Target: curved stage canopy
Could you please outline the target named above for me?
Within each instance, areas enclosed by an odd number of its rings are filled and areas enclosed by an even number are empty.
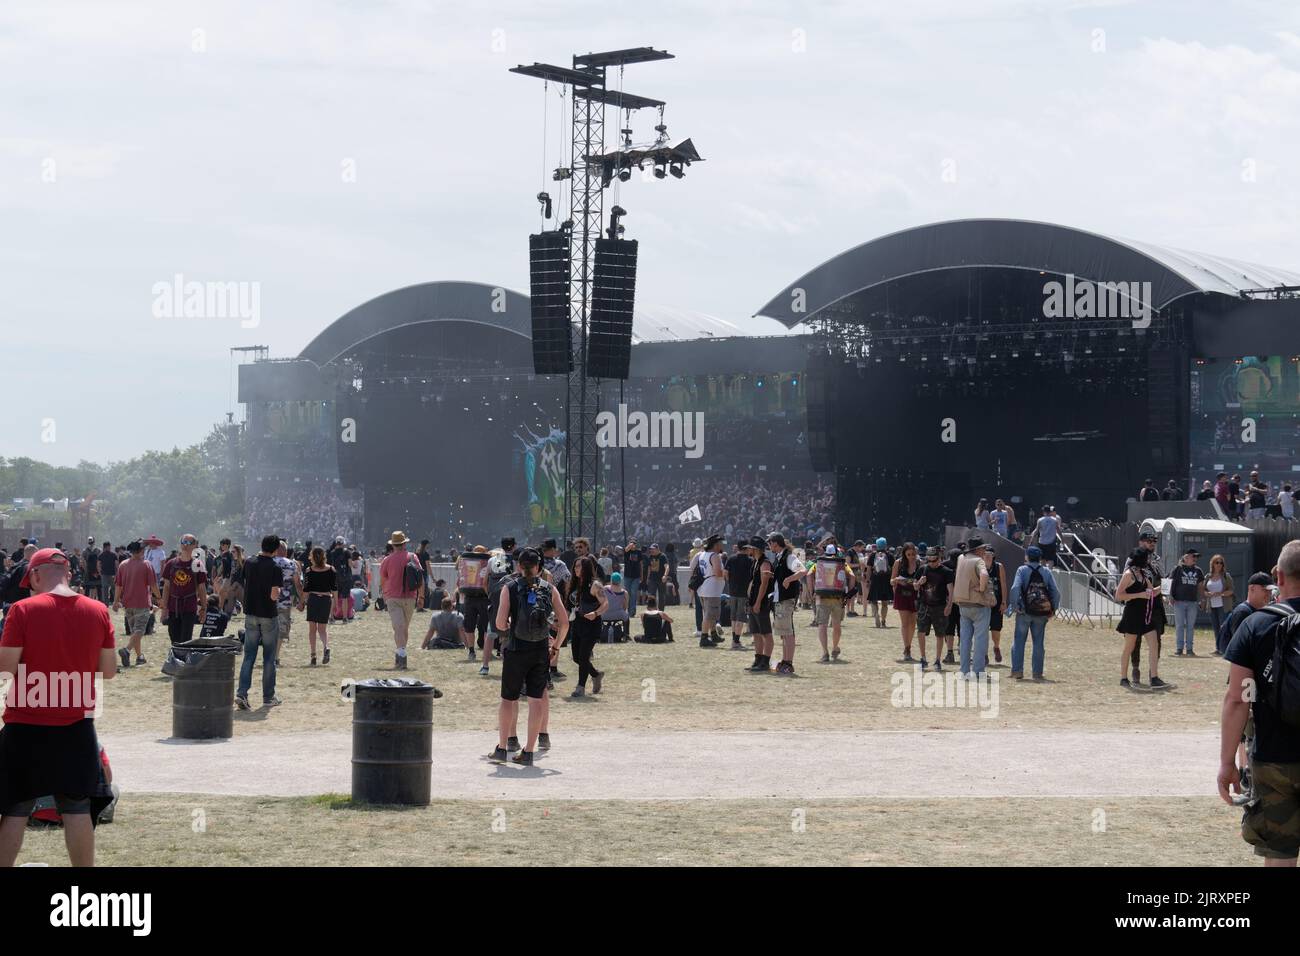
[[[895,232],[847,250],[795,280],[755,314],[793,326],[855,294],[892,281],[927,272],[963,268],[996,268],[1029,270],[1058,275],[1070,274],[1095,282],[1151,282],[1153,309],[1160,309],[1182,296],[1213,292],[1237,298],[1243,290],[1300,284],[1300,273],[1106,236],[1055,224],[1009,219],[968,219],[929,224]]]

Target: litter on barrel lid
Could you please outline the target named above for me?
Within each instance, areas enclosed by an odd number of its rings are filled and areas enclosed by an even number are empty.
[[[418,689],[429,688],[433,686],[415,678],[372,678],[356,682],[357,686],[372,688],[397,689]]]
[[[161,667],[162,672],[170,676],[190,675],[196,672],[209,660],[223,654],[236,654],[242,647],[241,641],[234,637],[221,637],[217,638],[199,638],[173,645],[169,648],[167,657]]]

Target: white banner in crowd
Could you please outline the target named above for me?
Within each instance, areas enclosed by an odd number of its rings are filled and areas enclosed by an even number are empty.
[[[679,515],[679,523],[684,524],[688,524],[701,521],[702,518],[699,506],[696,504],[684,512]]]

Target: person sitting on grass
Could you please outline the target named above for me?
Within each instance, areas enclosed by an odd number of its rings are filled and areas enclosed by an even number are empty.
[[[621,572],[611,572],[609,584],[603,588],[608,606],[601,616],[603,635],[606,643],[621,642],[627,640],[630,620],[629,611],[629,591],[623,587]]]
[[[455,611],[451,598],[443,596],[439,611],[431,616],[430,623],[421,647],[425,649],[463,649],[462,629],[464,620],[463,615]]]
[[[643,634],[635,639],[638,643],[650,643],[655,644],[673,642],[672,627],[672,621],[668,614],[658,608],[658,603],[656,597],[648,597],[645,601],[645,608],[640,617],[643,630]]]

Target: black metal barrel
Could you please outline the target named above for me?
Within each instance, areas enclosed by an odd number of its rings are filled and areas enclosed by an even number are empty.
[[[353,711],[352,799],[356,802],[378,804],[428,805],[431,793],[433,686],[418,680],[398,678],[365,680],[352,685]]]
[[[196,641],[174,646],[173,652],[180,659],[179,666],[173,669],[173,710],[172,737],[184,739],[232,738],[233,734],[233,703],[235,687],[235,651],[230,645],[206,640],[202,646]]]

